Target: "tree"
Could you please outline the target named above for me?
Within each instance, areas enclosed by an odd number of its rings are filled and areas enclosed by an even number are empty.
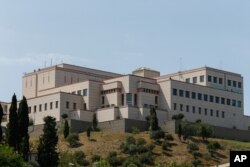
[[[43,130],[43,135],[41,136],[40,137],[38,149],[38,162],[41,167],[52,167],[57,166],[59,162],[58,153],[56,152],[56,148],[58,140],[56,125],[56,119],[50,116],[48,116],[44,118],[44,122],[45,122]]]
[[[27,101],[25,97],[23,97],[23,98],[19,104],[18,115],[18,135],[17,150],[22,154],[25,161],[28,161],[29,145],[29,136],[28,131],[29,123],[28,106]]]
[[[87,136],[89,140],[91,133],[91,128],[90,126],[87,130]]]
[[[150,124],[149,130],[152,131],[158,130],[159,128],[158,124],[158,120],[155,108],[153,107],[151,107],[150,112],[149,122]]]
[[[3,116],[4,115],[2,106],[0,103],[0,144],[2,140],[2,129],[1,125]]]
[[[68,136],[69,134],[69,127],[68,120],[65,120],[63,133],[64,135],[65,140]]]
[[[172,120],[182,120],[184,117],[185,116],[181,113],[177,114],[176,114],[172,116]]]
[[[93,130],[96,131],[97,130],[98,122],[97,117],[95,112],[93,115],[92,126],[93,124]]]
[[[203,141],[207,140],[207,138],[211,137],[213,133],[213,128],[212,130],[211,126],[203,124],[201,124],[199,132],[199,136],[201,136]]]
[[[180,123],[178,126],[178,136],[181,141],[182,133],[182,125]]]
[[[15,93],[12,98],[12,102],[9,110],[9,122],[7,126],[8,130],[8,139],[7,139],[9,146],[14,148],[15,151],[17,149],[18,137],[17,139],[18,133],[18,123],[17,106],[17,101]]]

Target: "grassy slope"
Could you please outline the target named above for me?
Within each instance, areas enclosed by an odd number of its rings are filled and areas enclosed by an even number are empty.
[[[144,138],[148,143],[154,143],[154,141],[149,138],[148,132],[142,132],[138,134],[134,134],[115,132],[92,132],[91,137],[92,141],[89,141],[85,133],[80,133],[80,142],[82,145],[76,148],[70,148],[63,138],[64,137],[60,136],[58,147],[59,151],[66,151],[73,152],[77,150],[82,150],[87,155],[87,159],[90,160],[92,154],[99,154],[102,158],[106,158],[110,151],[116,151],[119,156],[125,157],[128,155],[121,153],[119,148],[122,142],[124,142],[126,135],[133,135],[136,139],[140,138]],[[225,163],[229,162],[229,153],[230,149],[233,150],[250,150],[250,143],[229,140],[217,139],[209,139],[209,141],[218,141],[223,147],[223,149],[218,151],[215,155],[215,157],[209,160],[205,160],[204,155],[207,153],[206,144],[202,143],[199,138],[194,138],[193,141],[195,140],[198,144],[200,149],[199,151],[202,155],[201,159],[206,167],[207,166]],[[173,134],[174,140],[173,142],[174,144],[169,151],[163,151],[160,146],[156,145],[153,151],[155,157],[155,162],[160,162],[166,164],[172,161],[181,162],[187,162],[191,163],[193,159],[192,155],[186,150],[187,143],[182,142],[178,139],[177,135]]]

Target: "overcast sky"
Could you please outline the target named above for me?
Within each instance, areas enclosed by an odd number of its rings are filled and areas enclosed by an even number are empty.
[[[18,1],[0,1],[0,101],[10,101],[11,97],[14,92],[21,98],[21,78],[24,72],[30,72],[38,68],[50,65],[52,58],[55,65],[63,62],[125,74],[129,73],[136,68],[143,66],[149,67],[159,71],[164,74],[200,67],[205,65],[242,74],[244,78],[245,99],[245,112],[250,116],[250,0],[139,0],[91,0],[87,1],[83,0],[46,0],[40,1],[20,0]]]

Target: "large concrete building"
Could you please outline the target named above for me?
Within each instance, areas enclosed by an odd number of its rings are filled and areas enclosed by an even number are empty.
[[[183,113],[187,121],[194,122],[199,119],[203,122],[216,126],[245,130],[250,130],[250,117],[244,115],[243,82],[243,77],[239,74],[207,67],[204,67],[161,76],[160,72],[147,68],[139,68],[132,72],[132,74],[125,75],[93,69],[66,64],[62,64],[42,69],[23,75],[23,79],[22,88],[23,94],[28,100],[30,118],[33,119],[35,125],[43,124],[43,118],[48,115],[55,117],[57,121],[62,120],[61,115],[65,113],[68,114],[70,119],[88,122],[92,122],[93,113],[96,113],[99,122],[103,122],[122,119],[144,120],[149,113],[150,107],[155,107],[160,124],[164,124],[171,119],[172,115],[179,113]],[[8,112],[10,105],[9,103],[2,103],[7,118]],[[8,118],[3,121],[8,121]]]

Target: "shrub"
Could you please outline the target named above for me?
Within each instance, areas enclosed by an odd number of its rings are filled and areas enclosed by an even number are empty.
[[[137,138],[136,145],[139,146],[147,144],[146,143],[145,139],[141,138],[139,138],[138,140]]]
[[[174,161],[175,162],[171,162],[167,167],[193,167],[193,165],[186,163],[181,163],[179,164]]]
[[[185,116],[181,113],[177,114],[172,116],[172,120],[182,120],[184,117]]]
[[[141,131],[136,127],[132,127],[131,131],[133,134],[137,134]]]
[[[161,145],[163,150],[168,150],[171,146],[171,142],[170,144],[168,140],[164,140],[162,143],[162,145]]]
[[[222,147],[221,146],[218,142],[210,142],[207,146],[207,150],[208,150],[211,156],[213,156],[214,152],[215,152]]]
[[[135,138],[132,136],[126,136],[126,144],[135,144],[136,142]]]
[[[77,160],[84,159],[85,157],[85,155],[83,151],[76,151],[73,155],[76,159]]]
[[[219,142],[215,141],[213,142],[212,142],[215,148],[217,149],[221,149],[222,147]]]
[[[170,134],[166,134],[164,138],[166,140],[173,141],[174,139],[172,135]]]
[[[196,158],[201,156],[201,153],[200,153],[196,151],[195,150],[192,154],[195,159],[196,159]]]
[[[190,153],[192,153],[199,150],[199,149],[198,145],[194,143],[191,143],[187,145],[187,148]]]
[[[201,160],[197,159],[194,159],[192,162],[193,166],[196,167],[202,164]]]
[[[136,154],[137,150],[137,146],[133,144],[130,144],[128,148],[128,152],[131,156],[132,155]]]
[[[110,152],[107,158],[107,160],[111,166],[117,166],[122,165],[122,159],[117,157],[117,153],[115,152]]]
[[[78,143],[79,139],[79,135],[77,133],[74,133],[70,134],[67,138],[67,142],[68,142],[70,147],[75,147],[79,145],[79,141]]]
[[[140,162],[143,164],[153,164],[154,160],[153,159],[152,153],[151,152],[148,152],[141,154],[139,157]]]
[[[132,165],[135,165],[137,167],[142,167],[142,165],[139,159],[137,158],[139,157],[130,157],[126,158],[127,159],[123,162],[122,166],[124,167],[128,167]]]
[[[97,162],[101,160],[101,156],[96,154],[93,154],[91,157],[91,161],[93,162]]]
[[[158,131],[151,131],[150,134],[150,138],[156,140],[160,139],[165,137],[165,132],[161,130],[156,130]]]

